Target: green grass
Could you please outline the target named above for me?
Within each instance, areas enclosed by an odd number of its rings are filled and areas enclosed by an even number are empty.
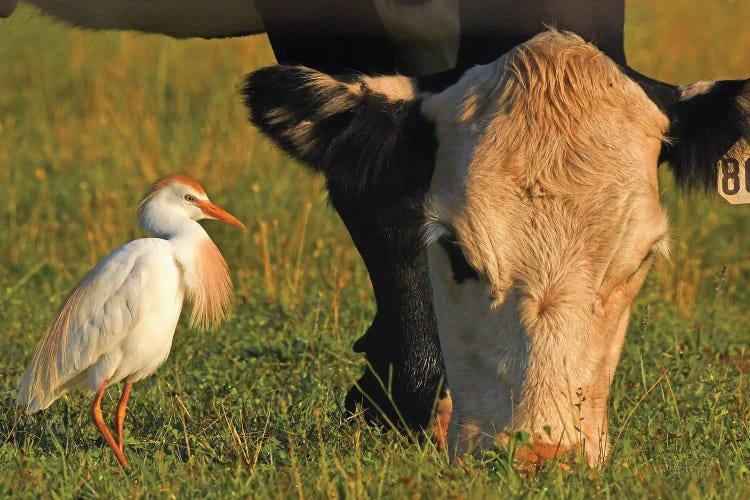
[[[673,260],[656,265],[636,302],[610,405],[611,435],[615,441],[610,466],[596,471],[580,465],[566,473],[553,467],[532,478],[521,478],[502,456],[491,453],[466,465],[469,472],[447,462],[430,444],[415,444],[341,416],[343,394],[362,369],[362,361],[350,348],[375,313],[367,274],[343,227],[326,204],[321,182],[271,148],[248,124],[235,87],[243,73],[274,62],[265,39],[179,42],[156,36],[73,31],[22,8],[0,26],[0,303],[0,497],[140,496],[367,497],[435,496],[466,497],[713,496],[746,497],[750,492],[750,353],[745,353],[750,339],[750,207],[730,207],[715,197],[681,196],[662,175],[663,202],[670,213],[674,233]],[[14,386],[62,298],[93,264],[118,245],[141,235],[134,209],[152,179],[174,171],[188,172],[201,180],[213,198],[248,224],[247,233],[209,221],[206,226],[232,266],[237,298],[234,316],[214,333],[198,332],[180,322],[169,361],[152,377],[135,385],[126,428],[126,453],[133,467],[123,472],[88,420],[89,396],[77,394],[64,398],[43,414],[29,416],[14,410]],[[647,74],[678,83],[750,75],[750,4],[739,1],[652,3],[639,0],[628,3],[627,49],[632,65]],[[113,388],[105,399],[105,411],[112,411],[118,395]]]

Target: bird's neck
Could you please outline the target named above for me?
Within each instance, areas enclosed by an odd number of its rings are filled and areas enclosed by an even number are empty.
[[[141,221],[143,226],[157,237],[167,240],[171,245],[175,259],[183,271],[182,278],[188,298],[193,303],[191,323],[201,327],[209,327],[217,325],[225,317],[231,302],[231,281],[228,271],[227,264],[219,250],[201,225],[177,211],[171,212],[162,207],[157,211],[146,205],[141,211]]]
[[[163,207],[155,209],[151,206],[146,206],[142,208],[140,215],[141,222],[144,228],[154,234],[156,237],[168,240],[179,239],[184,245],[191,241],[195,246],[203,239],[210,237],[200,224],[190,218],[186,217],[184,213],[177,210],[171,210]]]
[[[232,286],[227,264],[218,248],[200,224],[188,219],[189,223],[184,224],[167,239],[173,250],[174,257],[182,270],[182,278],[188,300],[192,303],[191,325],[206,329],[217,326],[225,317],[231,304]]]

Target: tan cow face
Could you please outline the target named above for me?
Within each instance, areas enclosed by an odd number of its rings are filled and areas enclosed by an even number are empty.
[[[661,142],[669,122],[647,95],[601,52],[574,36],[548,31],[489,65],[474,68],[448,90],[425,99],[422,111],[436,123],[438,142],[436,165],[426,203],[429,266],[442,349],[455,408],[448,440],[461,454],[485,446],[518,430],[529,432],[534,444],[584,452],[590,464],[598,463],[607,452],[607,398],[627,326],[631,301],[641,286],[654,253],[667,253],[668,223],[659,201],[656,171]]]

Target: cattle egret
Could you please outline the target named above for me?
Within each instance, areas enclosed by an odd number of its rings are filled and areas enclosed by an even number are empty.
[[[93,421],[123,467],[129,467],[123,452],[123,427],[128,399],[133,383],[153,373],[168,357],[185,294],[193,304],[191,323],[203,327],[216,326],[225,316],[231,300],[231,282],[225,260],[198,220],[214,219],[245,228],[239,220],[209,200],[204,189],[192,178],[182,175],[172,175],[155,183],[138,208],[141,224],[156,236],[132,241],[115,250],[85,276],[64,301],[37,348],[32,361],[18,383],[18,405],[33,413],[47,408],[63,394],[71,390],[88,388],[96,393],[91,409]],[[104,422],[100,405],[107,386],[122,381],[126,383],[116,411],[117,443]]]

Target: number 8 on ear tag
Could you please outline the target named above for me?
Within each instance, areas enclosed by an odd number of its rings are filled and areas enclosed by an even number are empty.
[[[745,139],[741,138],[717,163],[718,179],[718,193],[731,204],[746,204],[750,203],[750,163],[750,146]]]

